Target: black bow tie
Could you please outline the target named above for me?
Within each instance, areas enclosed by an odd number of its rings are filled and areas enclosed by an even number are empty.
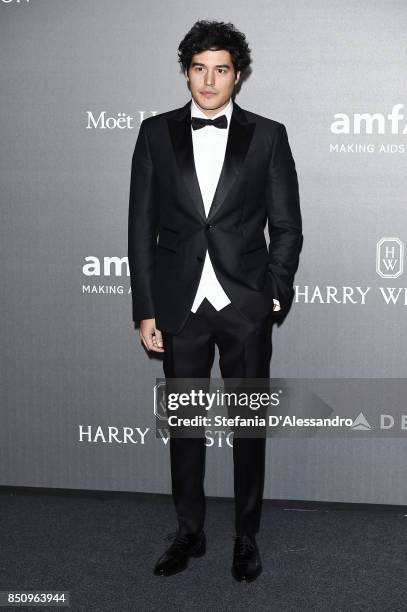
[[[214,119],[204,118],[193,116],[191,117],[191,121],[192,129],[196,130],[202,128],[207,125],[212,125],[218,128],[225,129],[227,128],[228,122],[226,115],[222,115]]]

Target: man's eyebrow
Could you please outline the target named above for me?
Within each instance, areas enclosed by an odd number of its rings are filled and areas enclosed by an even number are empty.
[[[192,67],[197,66],[204,66],[206,65],[200,62],[193,62],[191,65]],[[224,68],[228,68],[232,67],[228,64],[220,64],[215,66],[217,68],[223,67]]]

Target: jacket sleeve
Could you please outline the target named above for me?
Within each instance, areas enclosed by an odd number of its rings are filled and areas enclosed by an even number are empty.
[[[291,152],[286,129],[283,124],[279,124],[278,132],[272,149],[266,185],[266,203],[269,235],[268,272],[271,283],[273,297],[280,301],[282,312],[286,310],[290,303],[294,293],[293,286],[294,276],[297,270],[299,262],[299,256],[303,241],[298,182],[294,159]]]
[[[143,319],[154,318],[155,314],[153,298],[154,270],[156,245],[157,241],[158,211],[154,193],[154,170],[145,122],[143,121],[140,127],[132,159],[128,219],[128,257],[132,298],[132,309],[133,319],[136,324]]]

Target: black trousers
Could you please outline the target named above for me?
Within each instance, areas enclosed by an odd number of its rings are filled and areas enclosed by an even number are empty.
[[[269,378],[272,349],[271,334],[272,329],[271,314],[255,323],[248,320],[230,303],[218,312],[205,297],[195,314],[191,311],[186,323],[179,334],[175,335],[163,331],[164,355],[163,363],[165,378],[209,378],[214,358],[215,342],[219,352],[219,365],[222,378]],[[170,437],[170,449],[172,493],[178,520],[179,528],[182,533],[197,534],[203,528],[206,508],[204,489],[206,438],[190,438]],[[259,532],[264,484],[266,438],[234,438],[233,447],[235,510],[235,529],[237,535]]]

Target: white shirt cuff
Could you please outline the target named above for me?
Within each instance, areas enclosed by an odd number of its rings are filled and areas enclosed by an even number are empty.
[[[273,298],[273,300],[274,306],[273,311],[277,311],[281,310],[281,306],[279,300]]]

